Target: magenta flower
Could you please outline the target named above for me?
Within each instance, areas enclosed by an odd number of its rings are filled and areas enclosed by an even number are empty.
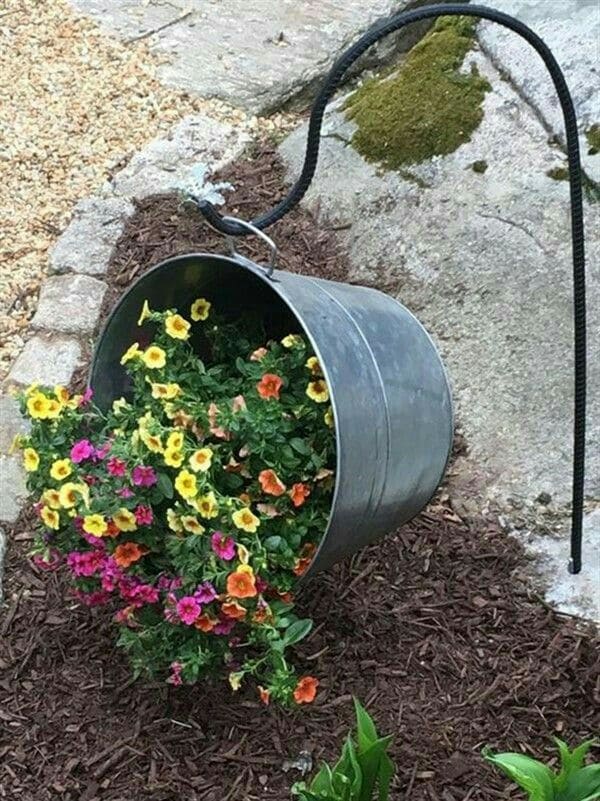
[[[268,583],[263,579],[259,576],[255,576],[255,583],[256,589],[259,594],[263,594],[268,588]]]
[[[91,400],[93,396],[93,390],[89,386],[84,392],[79,402],[79,407],[84,406],[88,404]]]
[[[206,581],[198,586],[193,596],[199,604],[209,604],[217,597],[217,593],[210,581]]]
[[[95,450],[94,454],[94,458],[98,460],[103,460],[107,456],[111,449],[112,445],[111,441],[107,441],[101,448]]]
[[[94,449],[91,443],[86,439],[75,442],[71,449],[70,454],[71,461],[75,463],[79,463],[90,458],[94,455]]]
[[[170,666],[171,674],[166,681],[174,686],[180,686],[182,683],[181,674],[183,667],[182,663],[177,662],[173,662]]]
[[[112,476],[121,477],[125,475],[126,469],[126,463],[122,460],[118,458],[113,456],[108,460],[107,465],[107,470]]]
[[[50,571],[57,569],[61,562],[61,553],[55,549],[49,549],[44,555],[38,554],[34,555],[32,558],[33,563],[41,570]]]
[[[76,589],[74,592],[75,597],[82,603],[91,607],[102,605],[104,605],[110,601],[110,595],[103,591],[95,591],[88,593]]]
[[[152,486],[157,483],[157,477],[153,468],[149,466],[145,466],[141,465],[134,468],[132,472],[132,481],[137,486],[143,486],[147,487]]]
[[[134,608],[131,606],[129,606],[117,611],[114,616],[114,620],[118,623],[133,628],[135,623],[134,614]]]
[[[80,526],[80,533],[83,539],[89,544],[96,549],[104,551],[106,547],[105,541],[101,537],[96,537],[88,533],[83,530],[82,526]],[[80,518],[81,522],[83,520]]]
[[[236,546],[233,538],[226,536],[221,532],[215,531],[211,538],[211,545],[214,552],[220,558],[226,561],[232,560],[235,556],[236,550]]]
[[[146,604],[150,604],[157,603],[159,599],[159,595],[158,590],[151,585],[147,584],[140,584],[132,589],[129,595],[129,599],[135,607],[140,607]]]
[[[116,493],[121,497],[127,499],[134,497],[134,493],[129,487],[125,487],[120,490]]]
[[[101,580],[103,591],[112,592],[116,589],[123,577],[123,572],[116,562],[113,557],[108,557],[105,561],[101,573]]]
[[[176,607],[178,615],[181,621],[187,625],[192,625],[201,613],[201,607],[193,596],[185,596],[179,600]]]
[[[233,619],[222,617],[213,629],[213,633],[219,635],[223,635],[227,636],[231,632],[235,625],[236,621]]]
[[[96,551],[82,552],[73,551],[67,555],[66,561],[73,574],[78,577],[89,577],[95,575],[101,571],[104,565],[105,557],[102,552],[95,550]]]
[[[153,513],[152,509],[148,506],[138,505],[134,511],[136,521],[138,525],[151,525],[153,521]]]

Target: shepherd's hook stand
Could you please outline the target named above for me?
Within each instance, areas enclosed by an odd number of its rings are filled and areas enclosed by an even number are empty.
[[[582,537],[585,465],[586,367],[586,321],[584,232],[581,169],[577,122],[574,106],[565,78],[554,56],[543,40],[527,26],[510,15],[482,6],[453,3],[430,5],[399,14],[371,28],[334,63],[317,96],[311,111],[304,164],[300,176],[286,197],[276,207],[251,222],[253,228],[262,230],[279,220],[301,200],[310,185],[315,172],[318,158],[321,126],[326,107],[348,69],[367,49],[384,37],[412,23],[441,16],[469,16],[491,20],[517,33],[529,43],[540,55],[552,78],[564,116],[569,170],[574,298],[574,414],[571,545],[570,572],[577,575],[582,569]],[[212,203],[205,200],[197,200],[200,211],[211,226],[228,237],[244,236],[252,232],[248,225],[220,215]]]

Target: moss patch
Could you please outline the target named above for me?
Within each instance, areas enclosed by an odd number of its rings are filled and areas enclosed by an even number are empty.
[[[564,166],[557,166],[552,168],[547,171],[547,176],[557,181],[565,181],[569,180],[569,171],[568,167]]]
[[[375,79],[366,83],[349,100],[346,106],[347,115],[359,126],[352,140],[353,145],[367,160],[379,162],[389,169],[398,169],[404,165],[420,163],[434,156],[451,153],[468,140],[483,118],[482,104],[486,93],[492,87],[474,68],[469,75],[458,72],[468,52],[473,47],[475,22],[467,17],[446,17],[439,20],[431,31],[411,50],[399,71],[391,77]]]
[[[488,168],[488,163],[484,160],[478,160],[472,163],[471,167],[474,172],[478,174],[484,174]]]
[[[593,124],[585,133],[589,146],[588,155],[597,155],[600,151],[600,124]]]

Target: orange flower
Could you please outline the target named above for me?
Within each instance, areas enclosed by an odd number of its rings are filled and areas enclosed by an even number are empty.
[[[246,614],[246,609],[235,601],[234,602],[224,603],[222,604],[221,609],[224,615],[232,619],[241,620],[245,618]]]
[[[250,356],[250,360],[255,361],[260,361],[266,356],[268,352],[266,348],[261,347],[252,352]]]
[[[253,622],[259,624],[263,624],[267,622],[271,622],[273,618],[273,614],[270,609],[266,606],[261,606],[255,612],[252,617]]]
[[[294,597],[292,593],[290,592],[278,592],[279,597],[284,603],[289,604],[293,603],[294,601]]]
[[[298,507],[302,506],[310,494],[310,490],[308,486],[302,483],[295,483],[289,493],[290,497],[294,506]]]
[[[279,376],[267,373],[263,375],[261,381],[256,385],[258,393],[265,399],[272,398],[279,399],[280,395],[279,395],[283,382]]]
[[[244,598],[255,597],[257,593],[254,576],[248,572],[236,571],[228,576],[226,585],[228,595],[234,598]]]
[[[127,542],[120,545],[115,549],[114,556],[115,560],[120,567],[126,568],[140,559],[147,551],[146,549],[133,542]]]
[[[317,688],[319,686],[319,682],[315,677],[305,676],[300,679],[293,693],[296,703],[300,704],[304,704],[313,702],[316,696]]]
[[[248,493],[241,493],[239,497],[240,500],[247,505],[250,504],[252,499]]]
[[[268,705],[270,701],[270,690],[264,688],[260,686],[258,687],[260,698],[260,700],[266,705]]]
[[[278,497],[285,493],[286,487],[276,474],[274,470],[268,469],[260,472],[258,478],[264,493]]]
[[[107,530],[104,536],[114,538],[118,536],[121,532],[117,525],[110,519],[107,523]]]
[[[308,569],[312,561],[312,559],[316,551],[316,546],[310,542],[304,545],[301,551],[300,556],[296,561],[293,571],[296,576],[302,576]]]
[[[206,633],[208,633],[213,630],[217,622],[217,621],[208,614],[204,613],[197,618],[194,623],[194,626],[198,629]]]

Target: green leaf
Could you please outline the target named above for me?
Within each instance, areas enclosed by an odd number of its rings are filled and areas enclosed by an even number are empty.
[[[495,755],[484,753],[486,760],[500,769],[523,789],[529,792],[529,801],[556,801],[553,786],[553,774],[546,765],[525,755],[514,753],[504,753]]]
[[[289,443],[291,447],[299,453],[303,455],[310,455],[312,452],[312,450],[305,440],[298,438],[292,438]]]
[[[382,761],[392,737],[390,736],[376,740],[361,753],[359,752],[357,757],[363,777],[363,786],[361,795],[357,801],[371,801],[376,786],[379,782],[379,777]]]
[[[377,732],[373,721],[365,709],[358,700],[353,698],[357,724],[357,731],[359,751],[367,749],[372,743],[378,739]]]
[[[314,622],[310,619],[305,619],[303,620],[299,620],[293,623],[284,633],[284,639],[286,646],[294,645],[306,637],[310,632]]]
[[[556,801],[594,801],[600,798],[600,764],[596,763],[580,769],[571,775],[568,780],[565,789],[560,791],[556,796]]]
[[[268,537],[263,541],[263,545],[267,551],[273,551],[271,552],[279,551],[283,542],[283,538],[278,535],[273,535]]]
[[[555,742],[559,750],[561,762],[561,771],[555,781],[555,789],[560,790],[567,786],[568,778],[582,767],[588,751],[594,743],[594,740],[585,741],[571,752],[565,742],[555,737]]]
[[[389,801],[389,795],[391,782],[395,772],[395,768],[394,764],[388,755],[384,754],[381,761],[379,775],[379,794],[378,801]]]
[[[163,473],[159,473],[157,479],[157,486],[163,494],[165,498],[169,499],[173,499],[174,491],[173,484],[171,480],[167,474]]]
[[[310,788],[312,792],[321,794],[326,793],[333,793],[333,775],[331,769],[328,764],[323,764],[321,768],[311,783]]]

